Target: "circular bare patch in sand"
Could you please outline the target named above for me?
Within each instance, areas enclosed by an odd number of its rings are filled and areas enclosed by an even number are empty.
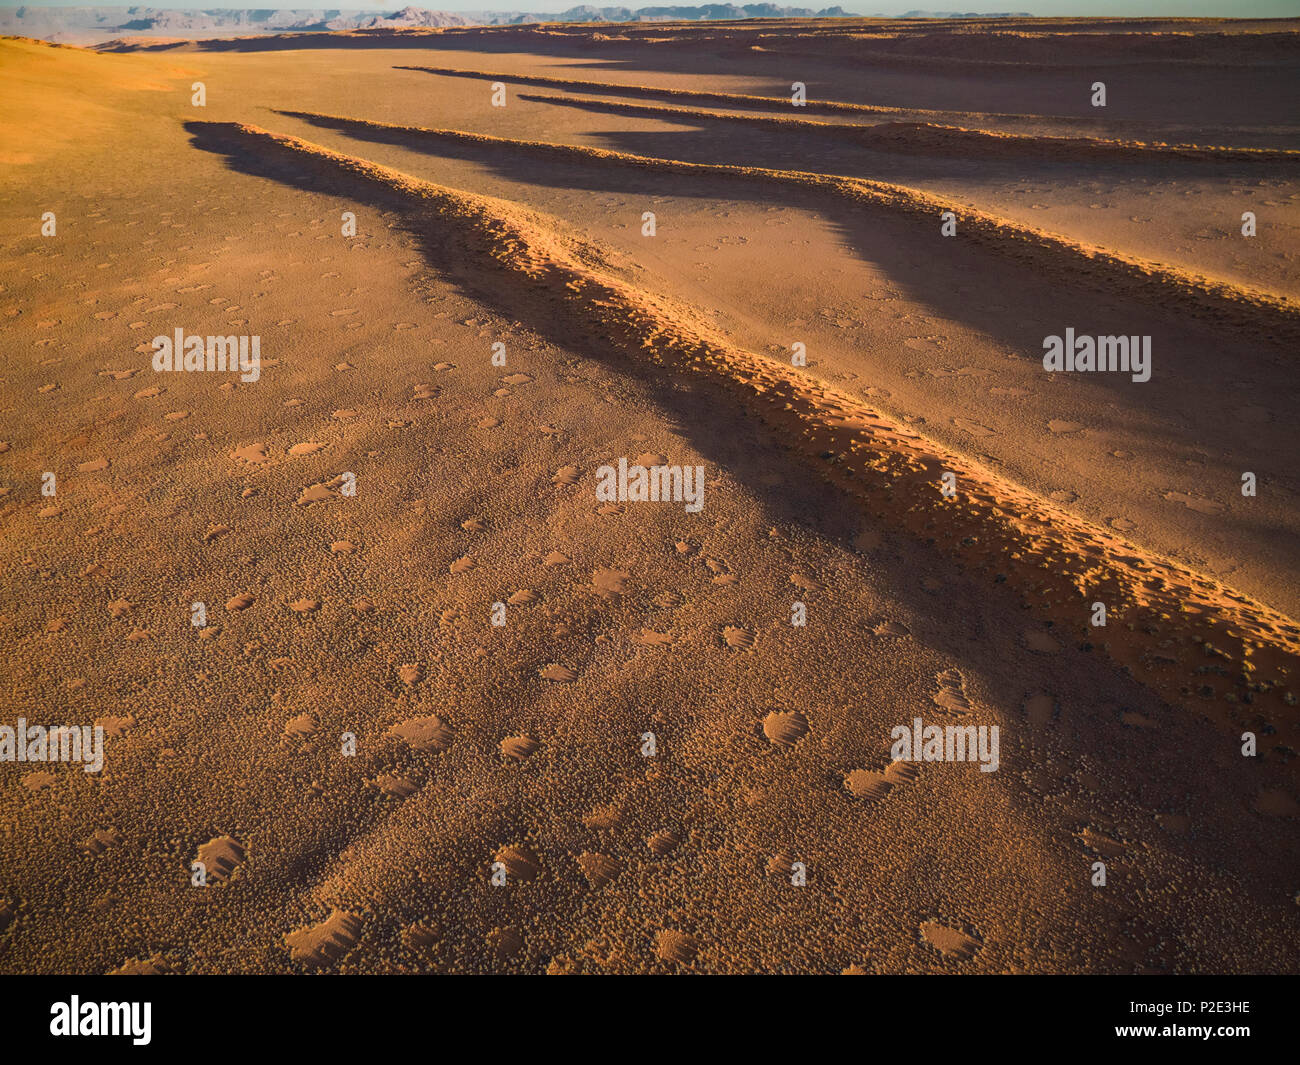
[[[503,739],[500,744],[500,749],[503,756],[508,759],[522,762],[532,755],[539,747],[538,742],[527,735],[518,735]]]
[[[499,849],[494,856],[494,861],[504,865],[508,876],[514,879],[529,881],[535,878],[540,872],[540,861],[532,851],[523,846],[506,846]]]
[[[783,747],[792,747],[809,731],[808,721],[801,712],[795,711],[788,712],[774,711],[766,716],[763,725],[764,735],[772,744]]]
[[[620,870],[620,866],[616,859],[604,854],[595,852],[584,852],[577,859],[579,867],[589,883],[594,888],[598,888],[609,882],[617,876]]]
[[[675,929],[665,929],[660,932],[657,941],[657,954],[663,960],[685,965],[690,964],[697,955],[700,945],[698,939],[692,935]]]
[[[847,774],[845,778],[845,786],[854,796],[872,801],[878,801],[884,798],[892,786],[888,779],[881,773],[863,769],[856,769]]]
[[[410,719],[393,726],[390,732],[416,749],[422,751],[446,751],[454,740],[454,729],[445,721],[437,715]]]

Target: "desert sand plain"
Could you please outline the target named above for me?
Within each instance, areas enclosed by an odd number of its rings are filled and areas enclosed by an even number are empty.
[[[1300,783],[1296,775],[1300,592],[1296,355],[1300,329],[1300,22],[1118,21],[901,22],[828,20],[335,34],[204,42],[125,41],[100,51],[0,40],[0,403],[1,721],[103,726],[104,767],[0,763],[0,969],[8,972],[1019,973],[1295,972],[1300,963]],[[891,728],[914,721],[999,727],[1000,765],[891,761]],[[1043,340],[1065,332],[1151,336],[1151,377],[1044,370]],[[704,467],[704,507],[597,498],[597,470],[619,461]],[[259,336],[261,374],[155,372],[151,339],[184,333]]]

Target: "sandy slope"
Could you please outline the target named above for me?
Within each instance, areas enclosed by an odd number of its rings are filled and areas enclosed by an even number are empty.
[[[540,33],[476,32],[214,45],[122,56],[4,41],[0,82],[21,105],[5,113],[3,455],[0,552],[11,579],[0,613],[10,720],[105,724],[106,769],[0,764],[0,966],[7,971],[1295,971],[1299,576],[1294,458],[1295,130],[1265,96],[1296,59],[1289,23],[1251,51],[1211,25],[1158,61],[1121,25],[1092,46],[1132,101],[1114,123],[1054,105],[1068,92],[1049,58],[1078,44],[1035,22],[1014,40],[977,26],[949,45],[885,35],[864,44],[800,23],[769,27],[757,52],[748,27]],[[594,109],[589,86],[510,84],[507,108],[490,107],[490,80],[399,68],[420,66],[758,97],[781,92],[772,56],[825,55],[823,99],[918,110],[909,116],[790,113],[609,90]],[[1151,383],[1044,374],[1040,338],[1063,327],[1154,336]],[[154,374],[148,340],[179,325],[189,333],[257,333],[266,363],[257,383],[218,374]],[[889,729],[913,718],[1000,726],[1001,766],[889,763]],[[705,508],[597,501],[595,469],[619,457],[705,466]],[[1143,80],[1178,76],[1193,68],[1206,96],[1175,123]],[[1221,94],[1256,74],[1258,132],[1245,133]],[[1260,212],[1260,237],[1233,236],[1243,203]],[[959,241],[936,234],[944,202],[961,216]],[[960,472],[958,500],[939,496],[942,469]],[[215,871],[209,888],[188,885],[196,857]],[[1095,597],[1111,607],[1106,631],[1087,625]],[[1241,470],[1259,471],[1258,498],[1237,492]],[[911,59],[940,52],[921,89]],[[57,212],[59,236],[39,237],[42,211]],[[1261,738],[1258,758],[1239,755],[1245,729]],[[953,137],[986,146],[946,160]],[[58,473],[57,497],[38,494],[43,471]],[[192,81],[207,83],[207,107],[190,107]],[[357,213],[357,237],[339,235],[342,211]],[[789,365],[792,342],[808,345],[808,367]]]

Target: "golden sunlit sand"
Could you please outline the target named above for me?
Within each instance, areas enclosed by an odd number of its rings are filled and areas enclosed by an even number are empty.
[[[1300,482],[1296,441],[1300,196],[1299,23],[1174,20],[959,20],[943,23],[835,19],[355,32],[199,41],[123,40],[101,51],[0,39],[0,307],[4,311],[0,483],[4,723],[101,728],[103,769],[56,761],[0,761],[0,969],[7,972],[1070,973],[1295,972],[1298,963]],[[1149,338],[1149,374],[1044,368],[1046,338]],[[185,369],[186,338],[255,337],[261,363]],[[952,759],[954,734],[984,746],[996,727],[997,757]],[[636,498],[636,471],[665,470],[662,502]],[[947,736],[947,758],[924,756],[926,725]]]

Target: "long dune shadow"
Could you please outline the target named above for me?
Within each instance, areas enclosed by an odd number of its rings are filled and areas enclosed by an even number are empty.
[[[427,262],[458,289],[504,316],[522,321],[562,349],[596,358],[643,384],[696,449],[761,498],[775,520],[841,541],[862,528],[864,514],[821,479],[731,393],[700,383],[670,378],[589,329],[562,305],[532,297],[517,273],[475,252],[472,239],[444,225],[412,199],[377,182],[259,137],[255,142],[236,124],[190,122],[185,125],[196,149],[220,156],[231,170],[311,193],[391,212],[418,243]],[[1174,713],[1135,681],[1089,656],[1066,655],[1058,661],[1026,663],[1024,683],[1063,692],[1075,690],[1086,673],[1088,707],[1110,705],[1114,712],[1072,714],[1068,728],[1050,738],[1050,749],[1072,762],[1085,758],[1142,780],[1140,803],[1150,809],[1180,809],[1200,785],[1202,771],[1222,742],[1214,726],[1193,716]],[[889,577],[890,595],[915,617],[942,617],[954,600],[964,603],[966,625],[935,624],[925,643],[962,668],[997,675],[1005,686],[1017,667],[990,658],[989,638],[1004,646],[1021,610],[1017,597],[978,577],[963,575],[925,544],[900,541],[874,562]],[[1218,868],[1223,850],[1256,824],[1246,804],[1249,783],[1235,778],[1223,784],[1223,808],[1196,838],[1179,845],[1184,859],[1205,868]],[[1241,857],[1247,898],[1270,899],[1283,860],[1274,849],[1253,848]],[[1029,812],[1042,801],[1014,777],[1004,777],[1007,794]],[[1159,732],[1136,732],[1122,722],[1120,708],[1162,720]],[[916,575],[936,571],[946,574],[944,597],[922,590]],[[1014,742],[1034,749],[1047,736],[1028,736]],[[769,486],[773,470],[785,473],[780,491]],[[1277,841],[1286,854],[1294,851],[1294,839]],[[1177,760],[1164,757],[1171,745],[1185,755]],[[850,629],[862,623],[847,618]]]
[[[1223,345],[1234,346],[1233,376],[1286,410],[1300,403],[1300,384],[1281,371],[1284,355],[1266,341],[1255,343],[1211,322],[1189,322],[1182,315],[1082,281],[1048,277],[991,249],[942,238],[937,221],[930,226],[836,196],[742,176],[657,171],[617,157],[574,156],[563,146],[521,146],[514,142],[469,140],[432,131],[372,124],[340,117],[286,111],[280,113],[360,141],[383,144],[481,166],[512,183],[561,190],[579,189],[641,199],[667,197],[711,201],[725,200],[810,211],[822,215],[862,262],[883,270],[906,296],[932,309],[938,320],[962,324],[994,340],[1010,357],[1041,364],[1044,338],[1072,325],[1080,335],[1152,334],[1153,351],[1178,360],[1156,385],[1134,385],[1125,375],[1095,375],[1078,401],[1101,419],[1090,428],[1105,432],[1109,421],[1141,432],[1143,450],[1173,456],[1212,438],[1224,456],[1239,456],[1245,470],[1287,450],[1285,425],[1263,427],[1226,420],[1220,405],[1203,401],[1205,390],[1223,378]],[[680,141],[691,140],[693,153],[709,135],[699,132],[654,134],[660,158],[680,158]],[[1276,468],[1278,486],[1300,495],[1300,481],[1288,468]],[[1279,537],[1294,534],[1290,525],[1263,525]]]
[[[1262,147],[1283,136],[1283,146],[1293,147],[1299,127],[1294,116],[1300,99],[1294,83],[1296,67],[1277,70],[1263,84],[1258,71],[1247,69],[1226,72],[1227,81],[1217,93],[1208,90],[1205,72],[1185,76],[1189,82],[1184,97],[1204,98],[1204,105],[1193,116],[1175,102],[1166,100],[1156,109],[1134,100],[1101,112],[1080,100],[1074,80],[1062,76],[1043,78],[1037,90],[1024,85],[989,96],[990,74],[960,78],[904,81],[894,85],[877,78],[866,79],[848,67],[827,61],[803,72],[808,100],[795,117],[826,115],[868,121],[895,113],[980,116],[1001,126],[1057,126],[1075,132],[1105,136],[1108,129],[1136,139],[1178,140],[1160,132],[1167,127],[1205,130],[1224,143],[1252,143],[1252,137],[1261,137]],[[692,66],[680,57],[677,65],[656,61],[645,66],[622,64],[602,53],[598,61],[548,68],[546,74],[481,70],[465,67],[399,65],[394,69],[414,71],[440,77],[459,77],[606,96],[624,97],[747,111],[793,113],[789,67],[770,72],[755,70],[751,60],[712,67],[707,80],[701,78],[698,57]],[[559,76],[568,71],[693,75],[694,87],[645,85]],[[1241,107],[1223,104],[1224,95],[1251,101],[1249,128],[1256,133],[1242,140]],[[753,81],[756,76],[772,77],[769,86],[740,88],[732,78]],[[935,80],[944,86],[935,92]]]
[[[368,123],[339,116],[329,116],[308,112],[283,110],[278,113],[321,128],[343,133],[355,140],[388,145],[482,166],[510,180],[529,182],[531,173],[544,187],[646,196],[672,195],[692,199],[717,200],[717,177],[657,171],[615,159],[606,160],[575,156],[562,145],[534,145],[524,152],[512,151],[512,143],[470,139],[438,131]],[[737,197],[765,203],[784,203],[791,199],[787,188],[754,186],[746,189],[737,184]],[[545,157],[545,163],[539,167],[537,157]]]
[[[591,130],[612,150],[630,154],[699,163],[789,169],[812,173],[860,178],[916,188],[958,182],[993,184],[1016,187],[1026,184],[1070,189],[1102,183],[1142,182],[1153,185],[1174,180],[1257,181],[1262,180],[1297,181],[1300,177],[1300,158],[1287,162],[1242,160],[1206,161],[1178,158],[1084,160],[1049,157],[1030,147],[1022,157],[1013,150],[998,155],[963,151],[959,143],[942,150],[910,151],[856,144],[850,139],[814,130],[771,131],[710,121],[668,119],[669,124],[695,127],[689,131],[666,129],[629,129]]]
[[[1102,176],[1167,181],[1174,172],[1181,176],[1214,176],[1217,180],[1264,176],[1288,177],[1300,173],[1300,157],[1226,152],[1201,158],[1093,144],[1082,129],[1070,138],[1028,136],[987,139],[931,130],[932,124],[886,115],[857,122],[847,115],[820,119],[826,125],[778,123],[771,116],[717,115],[676,105],[681,110],[665,109],[656,104],[571,97],[567,95],[519,93],[519,101],[619,117],[637,117],[709,131],[709,142],[726,151],[743,145],[746,156],[732,159],[713,157],[696,161],[761,165],[763,157],[802,157],[802,169],[827,173],[843,173],[906,184],[910,181],[975,176],[1009,181],[1054,180],[1060,175],[1093,179]],[[647,131],[608,133],[614,147],[621,147],[618,137],[630,144]]]
[[[805,104],[796,111],[790,100],[790,84],[777,79],[769,87],[740,92],[731,84],[715,84],[715,88],[681,88],[559,77],[553,72],[543,75],[486,71],[462,68],[399,65],[393,69],[419,72],[439,77],[458,77],[606,96],[624,97],[687,106],[724,107],[730,110],[792,114],[796,117],[833,116],[839,120],[882,121],[901,110],[932,111],[934,102],[913,106],[894,100],[877,110],[871,110],[884,102],[863,97],[849,88],[854,80],[831,77],[805,84],[808,94]],[[1012,112],[996,114],[999,119],[1039,119],[1078,127],[1098,129],[1114,121],[1100,119],[1094,114],[1036,116]],[[964,113],[971,105],[967,98],[959,107],[938,110],[947,114]],[[729,76],[754,76],[751,70],[728,71]],[[598,70],[619,69],[613,63],[592,64]],[[664,73],[657,69],[646,73]]]
[[[512,84],[591,93],[597,95],[623,96],[671,103],[692,100],[702,103],[711,102],[712,106],[725,105],[736,110],[770,111],[778,108],[791,110],[788,97],[783,97],[784,86],[775,84],[769,98],[763,94],[754,95],[717,92],[700,89],[689,92],[671,87],[650,86],[558,77],[554,74],[540,75],[486,71],[462,68],[399,65],[393,69],[418,72],[441,77],[454,77],[477,80],[496,81],[500,79]],[[816,112],[818,108],[815,99],[805,106],[808,112]],[[869,119],[874,112],[858,112]]]

